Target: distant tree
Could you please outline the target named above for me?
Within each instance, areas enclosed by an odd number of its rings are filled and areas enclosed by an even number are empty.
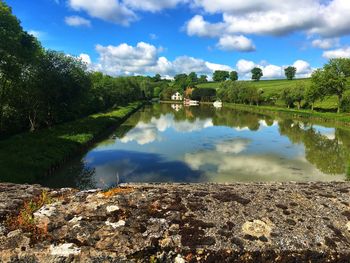
[[[227,80],[229,77],[229,72],[227,71],[218,70],[213,73],[213,80],[216,82],[221,82]]]
[[[252,80],[259,81],[263,75],[263,73],[262,69],[261,69],[257,67],[256,67],[251,70],[252,76]]]
[[[235,81],[239,80],[238,79],[238,73],[235,71],[231,71],[229,76],[230,80]]]
[[[297,71],[296,67],[290,66],[284,69],[286,78],[289,80],[293,80],[295,78],[296,72]]]
[[[161,75],[160,74],[156,74],[153,78],[154,83],[155,82],[158,82],[162,80]]]
[[[207,75],[201,75],[198,81],[200,83],[204,83],[208,82],[207,77],[208,79]]]
[[[195,72],[191,72],[188,76],[188,84],[191,85],[196,84],[198,81],[198,77],[196,73]]]
[[[188,86],[189,85],[188,76],[187,74],[178,74],[174,76],[174,80],[175,82],[174,86],[179,89],[181,90],[185,90]]]

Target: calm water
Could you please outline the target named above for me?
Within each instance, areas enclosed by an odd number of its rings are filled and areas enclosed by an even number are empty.
[[[139,111],[131,117],[107,139],[98,144],[84,156],[72,161],[50,178],[45,178],[42,184],[55,187],[77,187],[82,189],[95,188],[106,188],[122,182],[216,182],[309,181],[332,181],[345,180],[350,152],[350,130],[324,127],[319,125],[290,119],[274,118],[265,115],[250,113],[228,109],[216,109],[210,106],[186,107],[164,104],[154,104]]]

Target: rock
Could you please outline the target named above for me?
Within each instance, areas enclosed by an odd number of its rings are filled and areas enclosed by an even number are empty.
[[[175,259],[174,262],[177,263],[186,263],[185,258],[184,260],[180,254],[178,254]]]
[[[57,246],[51,245],[50,250],[51,255],[53,256],[68,257],[72,255],[78,255],[81,253],[81,249],[76,247],[74,244],[70,243],[65,243],[67,244],[62,244]]]
[[[82,216],[74,216],[73,219],[69,220],[69,224],[70,223],[74,224],[82,220]],[[76,226],[75,224],[73,227],[73,229],[75,225]]]
[[[7,238],[11,238],[21,235],[23,233],[22,230],[18,229],[13,231],[12,231],[7,234]]]
[[[24,201],[34,197],[45,189],[38,186],[29,186],[0,184],[0,196],[6,202],[0,202],[0,211],[4,212],[0,218],[0,225],[6,228],[0,236],[0,262],[60,262],[149,262],[151,258],[164,262],[270,262],[277,258],[279,262],[347,262],[350,257],[350,222],[348,218],[350,209],[349,194],[350,182],[319,183],[278,183],[194,184],[130,184],[118,187],[118,191],[113,191],[108,196],[101,190],[79,192],[72,190],[55,190],[53,200],[61,201],[46,206],[35,213],[35,225],[15,229],[7,224],[6,218],[19,212]],[[52,198],[53,190],[46,189]]]
[[[110,227],[117,228],[122,226],[126,226],[125,225],[126,222],[123,220],[119,220],[118,222],[114,223],[107,221],[104,223],[108,226],[112,226]]]
[[[242,227],[242,229],[243,233],[254,237],[264,239],[261,241],[266,241],[266,238],[269,237],[272,230],[272,227],[266,223],[260,220],[253,220],[253,222],[245,222]]]
[[[107,206],[106,209],[108,213],[111,213],[119,210],[120,209],[119,206],[115,205],[110,205],[112,206]]]

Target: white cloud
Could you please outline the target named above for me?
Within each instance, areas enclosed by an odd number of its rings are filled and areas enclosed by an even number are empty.
[[[348,0],[306,0],[302,1],[288,0],[272,0],[268,1],[262,0],[237,0],[233,1],[227,0],[193,0],[194,6],[203,10],[205,14],[218,14],[222,15],[222,20],[214,23],[207,20],[201,15],[196,15],[186,23],[186,30],[188,35],[193,36],[222,38],[227,35],[235,36],[239,34],[268,35],[278,36],[301,31],[308,35],[320,36],[326,39],[322,40],[318,39],[313,41],[313,46],[325,49],[333,47],[337,44],[337,40],[330,38],[335,38],[350,34],[350,5]]]
[[[218,48],[224,50],[229,51],[236,50],[234,51],[239,51],[248,52],[253,51],[256,49],[251,39],[249,39],[242,35],[237,36],[225,35],[220,38],[218,44],[217,43]]]
[[[90,56],[87,54],[81,53],[83,54],[80,54],[78,58],[80,58],[82,62],[86,63],[87,65],[91,65],[92,62]]]
[[[297,70],[296,73],[298,75],[311,74],[313,70],[308,62],[307,62],[303,60],[298,60],[294,62],[293,65]]]
[[[131,46],[125,43],[115,46],[110,45],[108,46],[96,45],[96,51],[98,52],[99,56],[97,63],[90,64],[90,70],[98,70],[110,75],[135,75],[154,74],[158,73],[168,78],[179,73],[189,73],[193,71],[199,74],[206,74],[211,75],[214,70],[232,70],[231,66],[211,63],[204,60],[187,56],[181,56],[170,62],[165,56],[159,56],[162,49],[141,41],[135,46]]]
[[[262,69],[263,73],[263,78],[268,79],[284,78],[284,68],[287,66],[281,66],[270,64],[265,61],[259,62],[261,63],[256,63],[252,61],[242,59],[237,62],[236,67],[241,79],[250,79],[251,75],[251,71],[254,67],[258,67]],[[312,74],[313,70],[308,62],[301,60],[296,60],[292,65],[297,68],[296,77],[299,78],[303,78],[308,77]]]
[[[143,1],[137,0],[124,0],[125,5],[135,10],[140,10],[154,12],[158,12],[164,9],[173,8],[177,6],[178,4],[188,2],[187,0],[160,0],[162,1],[156,0],[141,0]]]
[[[223,23],[220,23],[212,24],[208,22],[204,21],[204,20],[203,16],[197,15],[187,22],[186,27],[187,34],[190,36],[209,37],[217,37],[221,35],[222,30],[224,30],[225,26]]]
[[[248,73],[255,67],[255,63],[252,61],[250,61],[242,59],[237,62],[236,67],[239,73]]]
[[[325,51],[323,53],[323,57],[328,59],[337,58],[350,58],[350,47],[348,46],[349,47],[345,47],[333,50]]]
[[[91,25],[91,21],[82,17],[78,16],[68,16],[70,17],[65,17],[65,23],[70,26],[74,26],[76,27],[83,26],[90,27]]]
[[[339,38],[327,38],[325,39],[316,39],[312,41],[312,46],[316,48],[325,49],[329,49],[335,46],[338,46],[339,44]]]
[[[84,11],[88,13],[92,17],[98,18],[107,21],[126,26],[137,19],[137,17],[135,13],[118,0],[68,0],[68,3],[71,8],[77,11]]]

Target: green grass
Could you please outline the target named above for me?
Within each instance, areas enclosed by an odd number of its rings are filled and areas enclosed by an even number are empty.
[[[50,174],[50,172],[74,155],[85,149],[94,142],[104,133],[122,123],[129,115],[137,110],[142,105],[141,101],[106,113],[95,114],[88,117],[40,131],[33,133],[25,133],[17,135],[5,140],[0,141],[0,182],[31,183],[42,176]]]
[[[311,85],[311,79],[309,78],[307,79],[296,79],[291,81],[286,79],[278,80],[263,80],[256,82],[248,81],[257,87],[264,90],[264,97],[278,97],[278,96],[284,88],[291,87],[295,87],[299,83],[305,83],[305,85]],[[333,96],[322,100],[324,101],[319,101],[315,103],[315,108],[323,110],[328,110],[333,111],[337,109],[337,97]],[[215,88],[215,89],[219,88],[220,82],[207,82],[209,83],[198,84],[197,87],[202,88]],[[281,107],[284,105],[283,101],[277,100],[276,105]]]
[[[350,126],[350,113],[343,113],[337,114],[339,113],[325,112],[320,112],[308,110],[304,110],[290,109],[273,106],[253,106],[240,104],[226,103],[225,102],[224,107],[232,108],[245,111],[264,113],[279,114],[288,115],[294,118],[307,118],[322,121],[323,123],[338,124],[343,125]]]

